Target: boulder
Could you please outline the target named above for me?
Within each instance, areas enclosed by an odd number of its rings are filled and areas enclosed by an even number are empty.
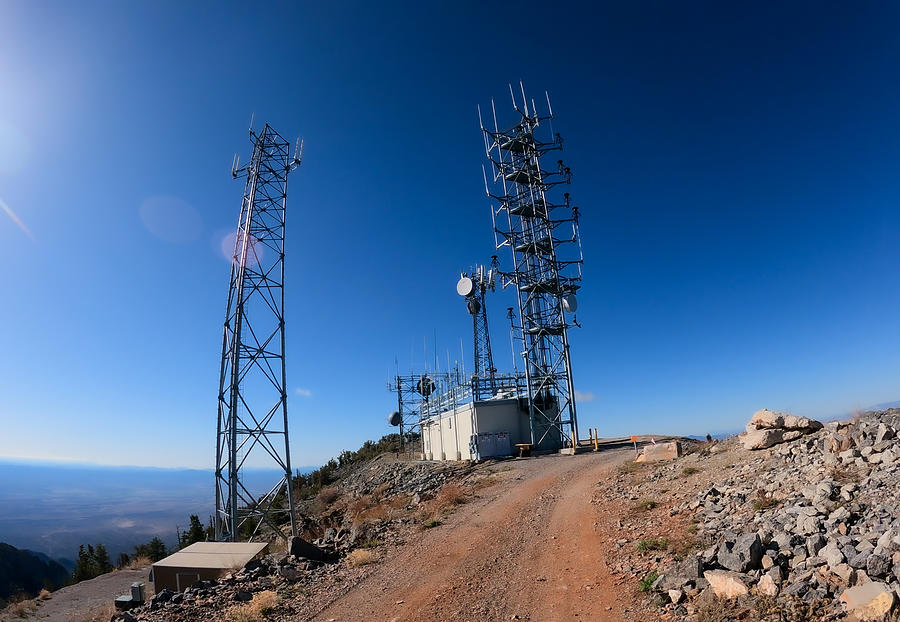
[[[782,431],[778,429],[756,429],[758,430],[749,431],[740,436],[741,441],[745,449],[752,450],[766,449],[784,441],[784,435]]]
[[[719,564],[725,568],[737,572],[745,572],[759,568],[763,554],[763,546],[757,533],[740,535],[732,546],[723,545],[719,550],[717,556]]]
[[[298,536],[294,536],[290,538],[289,549],[290,554],[296,557],[300,557],[316,561],[322,561],[325,557],[324,551],[316,546],[306,541],[302,538]]]
[[[686,583],[694,582],[702,576],[703,563],[701,557],[692,555],[677,563],[662,577],[661,586],[664,589],[677,589],[683,587]]]
[[[747,583],[747,578],[739,573],[723,570],[712,570],[704,572],[704,578],[708,581],[713,592],[718,597],[728,599],[733,599],[748,594],[749,590]]]
[[[682,455],[682,447],[680,442],[674,441],[670,442],[646,445],[635,461],[636,462],[651,462],[675,459]]]
[[[895,603],[895,594],[886,584],[878,582],[869,582],[846,590],[841,594],[840,599],[846,610],[850,615],[850,619],[857,620],[861,622],[880,620],[892,611]]]
[[[822,428],[823,424],[813,419],[762,409],[753,414],[746,427],[746,432],[739,436],[745,448],[750,450],[765,449],[780,443],[796,440],[806,434],[811,433]]]

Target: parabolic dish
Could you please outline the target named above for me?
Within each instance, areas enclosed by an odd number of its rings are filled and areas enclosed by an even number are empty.
[[[472,279],[468,277],[462,277],[458,282],[456,288],[459,295],[463,296],[467,296],[471,295],[474,291],[475,285]]]
[[[562,303],[564,310],[569,313],[573,313],[577,311],[577,300],[574,294],[567,294],[563,296]]]
[[[397,411],[393,411],[388,417],[388,421],[390,425],[395,426],[399,426],[402,421],[402,415]]]

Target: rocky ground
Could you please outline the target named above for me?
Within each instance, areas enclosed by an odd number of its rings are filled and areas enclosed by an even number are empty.
[[[634,463],[634,450],[620,445],[575,456],[546,456],[473,465],[414,462],[384,456],[344,474],[342,481],[303,503],[302,534],[318,548],[291,553],[280,549],[214,582],[200,582],[181,594],[163,591],[141,608],[118,616],[118,620],[157,622],[220,620],[239,622],[379,619],[408,622],[443,620],[596,620],[606,622],[649,622],[672,620],[699,622],[751,621],[900,620],[900,409],[863,414],[847,422],[824,423],[765,410],[755,414],[743,436],[705,443],[682,440],[683,456],[659,462]]]
[[[374,561],[401,548],[429,522],[437,522],[460,500],[455,497],[471,493],[472,487],[486,474],[473,465],[402,460],[387,454],[345,472],[338,483],[322,490],[316,498],[300,502],[300,532],[315,547],[290,554],[282,540],[272,538],[269,555],[229,574],[218,581],[202,581],[181,593],[163,590],[144,606],[120,615],[117,619],[126,621],[169,622],[225,619],[249,622],[254,619],[281,620],[307,620],[363,579],[375,569]],[[453,483],[442,495],[438,494],[448,482]]]
[[[638,582],[659,607],[658,618],[685,620],[891,620],[900,592],[900,488],[900,410],[866,413],[849,422],[822,424],[766,411],[758,412],[744,436],[706,445],[676,461],[642,468],[629,467],[595,493],[605,504],[611,497],[629,506],[616,526],[622,536],[616,543],[620,553],[612,563],[619,578]]]

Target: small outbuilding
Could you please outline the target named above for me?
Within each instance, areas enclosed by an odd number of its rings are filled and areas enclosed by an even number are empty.
[[[516,445],[533,443],[528,410],[524,400],[514,398],[496,399],[470,402],[423,419],[421,424],[423,447],[422,458],[428,460],[448,460],[452,461],[467,460],[477,461],[487,458],[512,456],[517,452]],[[556,451],[562,447],[559,434],[551,430],[533,449],[540,451]]]
[[[231,571],[241,568],[252,560],[264,556],[269,544],[265,542],[199,542],[190,545],[179,551],[153,564],[152,569],[155,593],[167,589],[180,592],[200,580],[208,580],[217,579]]]

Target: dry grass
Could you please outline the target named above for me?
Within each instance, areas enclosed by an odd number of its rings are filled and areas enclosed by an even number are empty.
[[[370,550],[366,549],[355,549],[348,554],[346,558],[349,565],[353,567],[359,567],[377,562],[377,555]]]
[[[826,604],[822,601],[807,603],[795,598],[779,599],[764,597],[744,597],[728,600],[718,598],[710,594],[703,594],[698,601],[697,622],[732,622],[736,620],[744,620],[748,622],[820,622],[826,617]]]
[[[668,550],[673,554],[676,559],[684,559],[689,554],[702,548],[703,544],[691,533],[690,526],[686,530],[688,534],[674,534],[669,540]]]
[[[393,509],[388,503],[382,503],[368,509],[359,515],[360,521],[374,523],[383,522],[388,520],[392,517]]]
[[[682,475],[686,476],[690,476],[692,475],[700,472],[700,469],[693,467],[688,466],[683,469],[682,470]]]
[[[412,495],[406,494],[399,494],[390,498],[387,503],[392,509],[397,510],[405,510],[412,502]]]
[[[149,566],[153,563],[151,559],[147,556],[137,556],[139,557],[132,558],[129,562],[125,567],[125,568],[133,570],[140,569],[144,567]]]
[[[256,593],[250,602],[242,605],[236,605],[227,610],[225,614],[225,620],[228,622],[260,622],[265,619],[268,613],[272,612],[278,605],[280,598],[276,592],[271,590]]]
[[[446,483],[440,490],[434,499],[431,504],[433,510],[436,514],[447,511],[460,504],[466,502],[466,494],[463,488],[459,484],[453,483]]]
[[[497,479],[496,474],[491,474],[475,481],[472,485],[473,493],[495,485],[499,482]]]
[[[77,622],[108,622],[115,613],[117,612],[113,603],[111,602],[95,608],[85,615],[77,619]]]
[[[339,491],[334,487],[325,487],[320,490],[316,499],[323,507],[327,507],[334,503],[340,496]]]
[[[644,468],[646,463],[629,462],[622,464],[618,467],[619,473],[626,474],[631,474],[636,473],[640,471]]]
[[[644,499],[635,504],[632,509],[632,513],[642,513],[647,512],[657,507],[659,504],[656,500],[648,499]]]
[[[383,483],[375,488],[372,493],[372,497],[378,502],[382,501],[385,497],[386,493],[389,488],[389,483]]]
[[[368,496],[362,496],[348,503],[347,508],[347,512],[355,519],[362,513],[374,505],[374,501]]]
[[[830,465],[827,469],[827,473],[835,482],[839,484],[858,483],[861,479],[860,474],[857,470],[841,465]]]
[[[51,598],[51,592],[46,589],[42,589],[37,597],[37,599],[43,601],[47,600]]]
[[[9,619],[23,619],[27,617],[31,610],[28,601],[20,600],[20,601],[11,603],[8,607],[7,611],[12,617]]]
[[[453,508],[467,501],[467,494],[464,488],[458,484],[454,483],[448,483],[443,486],[435,497],[426,504],[421,505],[417,512],[418,519],[423,521],[423,528],[427,529],[441,524],[441,519],[452,511]]]
[[[775,507],[779,505],[780,501],[771,496],[767,496],[763,490],[758,490],[756,499],[753,500],[752,506],[755,511],[761,511]]]

